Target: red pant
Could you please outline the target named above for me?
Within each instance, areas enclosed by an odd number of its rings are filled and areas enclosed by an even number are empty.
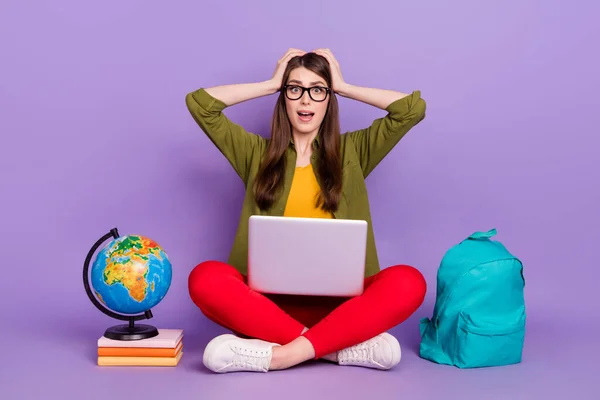
[[[401,323],[417,310],[423,302],[426,290],[426,283],[421,273],[413,267],[401,265],[386,268],[375,275],[365,279],[365,289],[362,295],[351,298],[275,295],[264,295],[250,289],[244,276],[230,265],[216,261],[209,261],[200,264],[194,268],[189,277],[189,289],[191,298],[207,318],[241,336],[261,339],[273,343],[286,344],[299,337],[305,327],[311,328],[302,335],[312,343],[318,358],[362,342],[378,335]]]

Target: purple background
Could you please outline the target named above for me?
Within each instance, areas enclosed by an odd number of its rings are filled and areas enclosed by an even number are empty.
[[[438,398],[452,392],[462,398],[524,399],[578,395],[591,399],[600,386],[593,371],[600,353],[598,283],[599,199],[598,136],[599,7],[595,1],[368,1],[188,1],[78,0],[34,1],[3,0],[0,4],[0,154],[2,271],[0,317],[3,366],[0,373],[1,399],[42,398],[87,392],[90,398],[127,398],[141,389],[146,398],[232,398],[236,396],[287,398],[325,397]],[[376,237],[382,264],[409,263],[421,269],[431,285],[424,305],[409,321],[392,331],[404,346],[402,365],[388,373],[316,363],[279,373],[210,375],[201,366],[203,345],[221,330],[202,316],[187,297],[187,275],[194,265],[207,259],[228,257],[244,189],[228,164],[194,123],[184,104],[184,94],[198,87],[269,79],[278,58],[290,47],[331,47],[348,83],[408,91],[420,89],[428,104],[428,118],[412,131],[368,179]],[[512,367],[464,371],[418,359],[418,318],[430,315],[435,299],[435,274],[444,251],[474,231],[498,228],[498,238],[525,262],[529,319],[523,363]],[[98,368],[95,364],[96,341],[107,326],[117,323],[97,311],[86,297],[80,277],[84,258],[92,243],[115,225],[122,234],[139,233],[155,239],[166,249],[175,267],[171,290],[154,312],[154,325],[185,329],[186,354],[178,368]],[[275,96],[234,106],[226,114],[250,130],[266,134]],[[342,129],[362,128],[384,113],[363,104],[341,98]]]

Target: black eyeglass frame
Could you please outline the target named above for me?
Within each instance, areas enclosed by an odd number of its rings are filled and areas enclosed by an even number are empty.
[[[321,102],[325,101],[330,94],[331,93],[331,89],[327,87],[321,86],[315,86],[308,88],[302,86],[296,85],[284,85],[282,88],[282,92],[283,91],[285,96],[290,100],[295,101],[301,99],[304,95],[304,94],[307,90],[309,94],[309,96],[313,101],[317,102]],[[325,90],[326,94],[324,98],[321,100],[317,100],[313,98],[310,90],[315,88],[319,88],[317,89]],[[288,95],[287,90],[288,87],[292,87],[301,89],[302,91],[300,95],[297,98],[293,98]]]

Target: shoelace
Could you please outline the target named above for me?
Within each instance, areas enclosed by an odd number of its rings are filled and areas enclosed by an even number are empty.
[[[232,346],[232,350],[233,350],[235,354],[232,363],[235,367],[239,367],[245,369],[256,371],[266,371],[269,367],[270,362],[267,350],[258,350],[245,348],[236,346]]]
[[[368,341],[342,350],[338,353],[338,360],[341,362],[346,363],[350,362],[355,363],[363,363],[372,362],[374,355],[374,349],[378,344],[377,339],[372,341]]]

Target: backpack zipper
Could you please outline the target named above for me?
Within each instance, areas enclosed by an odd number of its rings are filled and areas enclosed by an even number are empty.
[[[473,269],[477,267],[496,262],[501,261],[516,260],[520,262],[516,257],[509,257],[502,259],[498,259],[477,264],[471,267],[466,271],[458,277],[448,286],[452,287],[454,286]],[[439,328],[439,324],[440,316],[445,308],[447,302],[452,294],[453,288],[446,294],[441,302],[442,306],[438,311],[434,320],[434,325],[436,329]]]
[[[481,335],[489,335],[498,336],[509,335],[518,332],[522,330],[522,324],[520,323],[512,325],[508,327],[501,328],[485,327],[477,327],[470,324],[466,322],[462,323],[459,328],[470,333]]]

